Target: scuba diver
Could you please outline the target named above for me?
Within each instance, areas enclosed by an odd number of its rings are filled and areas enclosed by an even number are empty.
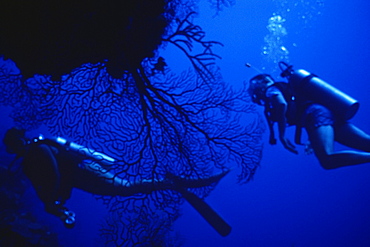
[[[349,122],[348,120],[353,117],[359,108],[359,104],[356,100],[337,89],[316,76],[304,70],[293,70],[292,66],[280,61],[279,66],[282,71],[281,76],[287,78],[289,82],[277,82],[268,74],[260,74],[250,79],[250,83],[248,91],[254,103],[264,106],[266,111],[264,111],[270,130],[270,134],[269,143],[273,145],[276,141],[274,133],[274,123],[278,124],[278,137],[284,148],[293,153],[298,154],[296,147],[286,136],[286,126],[296,125],[295,143],[301,145],[300,137],[302,128],[305,128],[309,139],[309,144],[321,165],[324,169],[333,169],[341,167],[366,163],[370,162],[370,136]],[[334,143],[335,141],[351,148],[359,150],[334,151]]]
[[[41,135],[35,138],[27,138],[25,135],[25,130],[14,127],[8,130],[5,135],[3,141],[9,153],[17,155],[13,162],[19,158],[23,158],[21,165],[23,171],[30,181],[35,189],[38,196],[44,204],[46,212],[53,214],[60,218],[68,228],[72,228],[75,223],[75,214],[64,206],[65,202],[71,197],[72,188],[77,188],[93,194],[111,196],[132,196],[138,193],[144,193],[148,194],[157,190],[174,190],[180,192],[207,221],[207,216],[213,218],[213,213],[218,216],[203,200],[186,189],[208,186],[217,182],[226,175],[228,171],[212,176],[200,179],[191,179],[181,178],[170,174],[161,180],[154,180],[128,181],[119,177],[110,170],[115,163],[115,160],[108,156],[72,142],[60,137],[50,139],[46,139]],[[228,234],[231,228],[224,222],[222,218],[216,218],[223,224],[222,234]],[[214,222],[215,225],[220,222]]]

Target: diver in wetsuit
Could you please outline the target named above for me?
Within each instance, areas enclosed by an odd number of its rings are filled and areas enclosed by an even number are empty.
[[[91,193],[100,195],[117,196],[131,196],[138,193],[150,193],[156,190],[165,190],[170,189],[182,192],[191,187],[203,187],[219,181],[227,172],[222,173],[202,179],[184,179],[172,175],[162,180],[144,180],[137,182],[131,182],[121,178],[109,171],[115,160],[106,155],[87,148],[59,137],[54,139],[46,139],[41,136],[31,139],[25,137],[25,130],[15,128],[11,128],[6,133],[3,141],[6,146],[9,153],[17,154],[17,158],[23,157],[22,168],[25,174],[30,180],[35,189],[37,194],[44,204],[47,212],[55,215],[61,218],[67,227],[73,227],[75,223],[75,214],[63,205],[70,197],[73,188],[78,188]]]
[[[285,148],[291,152],[297,154],[298,152],[295,146],[286,136],[285,132],[287,126],[292,125],[298,126],[298,131],[302,127],[306,128],[311,146],[322,167],[326,169],[331,169],[370,162],[370,136],[347,121],[356,113],[359,103],[347,95],[329,85],[314,75],[304,70],[295,71],[284,62],[280,62],[280,66],[286,67],[283,71],[282,76],[288,78],[289,83],[283,82],[276,82],[269,74],[260,74],[250,79],[249,93],[254,103],[265,106],[265,113],[270,129],[270,144],[275,144],[276,140],[274,137],[273,122],[277,122],[278,126],[278,136],[280,141]],[[334,151],[334,143],[335,141],[351,148],[359,150]],[[300,145],[300,138],[296,136],[296,143]]]

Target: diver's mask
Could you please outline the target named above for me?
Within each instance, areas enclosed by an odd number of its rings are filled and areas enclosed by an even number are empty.
[[[250,79],[249,83],[250,82],[248,91],[251,96],[253,102],[260,105],[264,105],[264,101],[265,95],[267,88],[274,84],[275,82],[271,76],[267,74],[260,74]]]

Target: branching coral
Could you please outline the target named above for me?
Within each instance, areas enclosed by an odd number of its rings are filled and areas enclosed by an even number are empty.
[[[113,168],[116,175],[135,183],[143,179],[163,179],[168,172],[182,177],[198,179],[234,166],[240,166],[239,182],[246,182],[251,179],[259,163],[261,155],[261,120],[247,97],[245,89],[236,92],[224,82],[215,62],[219,56],[213,52],[213,47],[221,43],[214,41],[206,41],[204,30],[190,21],[191,11],[184,11],[186,18],[175,21],[162,41],[155,40],[150,47],[143,43],[137,43],[145,47],[145,52],[138,56],[137,49],[120,51],[122,56],[106,61],[91,61],[73,69],[71,73],[63,74],[59,80],[53,80],[51,76],[22,77],[21,73],[10,60],[2,60],[0,64],[0,104],[15,107],[12,116],[15,124],[30,130],[45,125],[53,135],[59,135],[114,157],[117,161]],[[158,209],[170,223],[178,217],[180,206],[183,200],[179,193],[168,190],[126,197],[116,197],[100,196],[114,215],[124,218],[132,212],[136,214],[139,207],[140,215],[154,216]],[[123,243],[128,246],[146,239],[153,239],[162,226],[153,224],[147,229],[147,223],[122,220],[122,225],[115,225],[102,229],[103,235],[107,236],[108,241]],[[192,69],[186,70],[179,74],[174,74],[161,60],[152,53],[160,42],[174,45],[180,49],[193,65]],[[210,186],[191,190],[200,197],[206,197],[213,188]],[[119,79],[111,74],[117,67],[121,69]],[[135,19],[138,26],[143,23]],[[220,1],[224,4],[231,1]],[[158,17],[158,13],[152,16]],[[164,29],[160,29],[162,35]]]

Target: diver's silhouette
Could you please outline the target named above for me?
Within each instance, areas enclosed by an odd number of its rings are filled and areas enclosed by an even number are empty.
[[[250,79],[250,85],[248,90],[254,103],[265,106],[265,113],[270,129],[270,144],[276,144],[274,133],[273,123],[277,121],[279,140],[288,151],[298,154],[298,152],[295,146],[285,135],[286,127],[290,125],[297,125],[296,138],[296,144],[300,144],[300,131],[301,127],[305,128],[308,134],[310,145],[323,168],[327,169],[331,169],[370,162],[370,136],[352,124],[347,121],[357,112],[359,105],[357,101],[323,81],[314,75],[304,70],[295,71],[284,62],[279,62],[280,67],[283,71],[282,76],[288,78],[289,83],[283,82],[276,82],[269,74],[260,74]],[[334,141],[336,141],[351,148],[357,149],[361,151],[350,150],[334,152]]]
[[[22,168],[25,174],[31,181],[39,197],[45,205],[45,210],[49,213],[53,214],[61,218],[67,227],[73,227],[75,223],[75,214],[63,205],[70,198],[73,187],[98,195],[119,196],[130,196],[140,193],[150,193],[157,190],[175,190],[182,193],[184,196],[202,215],[208,221],[207,217],[213,219],[218,216],[204,201],[186,190],[192,188],[208,186],[218,181],[228,173],[227,171],[219,174],[202,179],[191,179],[181,178],[170,174],[165,178],[161,180],[154,180],[128,181],[119,177],[110,170],[111,166],[115,163],[114,159],[106,155],[87,148],[59,137],[58,138],[46,139],[41,136],[30,139],[25,136],[25,130],[17,128],[12,128],[7,131],[3,140],[8,152],[16,154],[18,158],[23,157]],[[222,235],[228,234],[231,228],[219,217],[218,221],[213,224],[220,224],[227,227],[222,228]]]

